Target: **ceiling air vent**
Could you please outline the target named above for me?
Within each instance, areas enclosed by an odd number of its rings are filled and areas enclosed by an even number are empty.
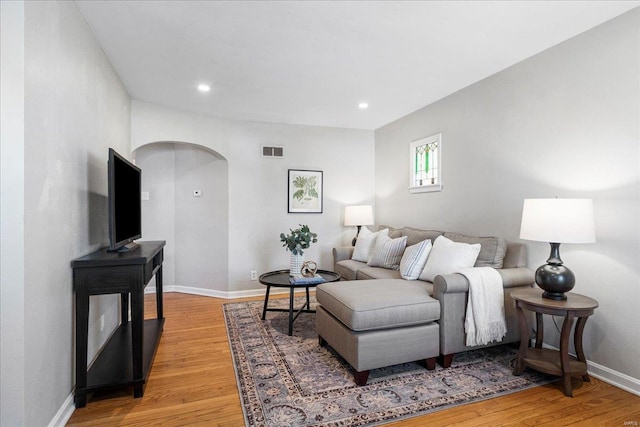
[[[262,146],[262,157],[279,158],[283,158],[284,156],[284,147],[282,146]]]

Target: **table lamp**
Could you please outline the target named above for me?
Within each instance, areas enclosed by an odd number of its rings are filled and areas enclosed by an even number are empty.
[[[572,271],[566,267],[560,257],[559,248],[561,243],[595,243],[595,230],[593,210],[593,204],[591,199],[525,199],[524,202],[520,234],[520,239],[549,242],[551,246],[551,252],[546,264],[541,266],[536,270],[535,281],[538,286],[545,291],[542,297],[557,300],[566,300],[565,292],[571,291],[575,284],[575,277]]]
[[[344,226],[357,226],[357,231],[356,235],[352,241],[352,245],[355,246],[361,227],[361,226],[372,225],[374,224],[373,217],[373,213],[372,206],[366,205],[359,205],[355,206],[347,206],[345,209],[345,219]]]

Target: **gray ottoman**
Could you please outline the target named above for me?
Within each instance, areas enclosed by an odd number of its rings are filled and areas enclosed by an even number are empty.
[[[440,305],[438,301],[430,297],[421,281],[373,280],[345,281],[320,284],[316,289],[316,298],[318,302],[316,324],[321,347],[328,344],[346,360],[355,370],[355,382],[359,385],[366,385],[370,370],[402,363],[416,361],[425,361],[427,369],[434,369],[436,358],[439,354],[439,329]]]

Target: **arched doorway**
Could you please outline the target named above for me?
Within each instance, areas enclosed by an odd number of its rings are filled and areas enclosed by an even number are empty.
[[[166,240],[164,268],[164,283],[167,290],[172,290],[211,295],[228,291],[228,162],[222,155],[206,147],[182,142],[154,142],[137,148],[134,154],[136,163],[142,170],[142,227],[144,240]]]

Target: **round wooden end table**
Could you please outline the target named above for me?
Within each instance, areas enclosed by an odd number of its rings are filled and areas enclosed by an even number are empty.
[[[511,296],[515,301],[519,319],[521,341],[516,365],[513,371],[514,375],[519,375],[528,367],[548,374],[561,376],[563,380],[563,388],[566,396],[572,397],[571,376],[581,376],[583,381],[590,381],[587,371],[587,366],[582,343],[582,337],[586,322],[588,318],[598,306],[598,302],[591,298],[582,295],[571,293],[566,293],[567,299],[562,301],[554,300],[542,297],[543,290],[535,288],[528,288],[511,292]],[[560,351],[542,348],[544,330],[543,325],[543,314],[564,317],[560,340]],[[524,310],[528,310],[536,313],[536,341],[535,348],[529,348],[529,326]],[[569,355],[569,343],[571,331],[575,318],[578,318],[574,334],[574,345],[577,357]]]
[[[282,270],[274,271],[262,274],[259,278],[260,283],[267,286],[264,303],[262,318],[264,321],[267,311],[284,312],[289,312],[288,335],[292,336],[292,326],[295,319],[302,313],[315,313],[316,311],[310,309],[309,288],[317,286],[317,283],[309,284],[291,284],[289,270]],[[268,304],[271,287],[289,288],[289,309],[268,308]],[[299,309],[298,309],[294,317],[294,290],[304,288],[306,292],[306,303]],[[324,270],[318,270],[317,273],[323,278],[325,282],[334,282],[340,280],[341,276],[335,272]]]

